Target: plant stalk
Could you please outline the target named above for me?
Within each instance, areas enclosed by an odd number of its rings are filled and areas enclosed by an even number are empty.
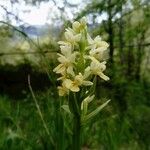
[[[75,116],[74,114],[73,125],[73,129],[72,144],[72,150],[81,150],[81,142],[79,141],[81,141],[80,137],[81,129],[81,123],[80,116],[81,115],[77,114]]]

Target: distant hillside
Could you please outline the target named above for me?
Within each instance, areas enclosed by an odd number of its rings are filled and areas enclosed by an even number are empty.
[[[19,26],[19,28],[31,37],[34,37],[32,38],[36,37],[48,35],[51,35],[53,37],[58,37],[61,27],[59,26],[54,26],[46,24],[47,25],[33,25],[35,26],[27,25],[23,25]]]

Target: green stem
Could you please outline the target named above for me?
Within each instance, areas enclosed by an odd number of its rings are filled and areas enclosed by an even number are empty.
[[[80,137],[81,125],[80,119],[80,115],[75,114],[77,115],[74,116],[73,125],[73,129],[72,144],[72,150],[81,150],[81,145],[80,141],[81,141]]]
[[[72,145],[71,150],[80,150],[81,148],[81,138],[80,140],[81,132],[81,118],[80,107],[80,103],[79,103],[75,93],[69,93],[71,94],[69,98],[70,105],[69,105],[71,112],[72,110],[73,116],[74,114],[72,125],[73,123],[73,127],[72,134],[73,132],[72,137]]]
[[[50,138],[51,143],[54,145],[54,142],[51,136],[50,137],[50,133],[48,129],[48,128],[44,119],[41,111],[38,103],[33,91],[31,85],[30,81],[30,77],[28,74],[28,81],[29,89],[31,93],[36,106],[37,110],[42,121],[44,127],[47,134]]]

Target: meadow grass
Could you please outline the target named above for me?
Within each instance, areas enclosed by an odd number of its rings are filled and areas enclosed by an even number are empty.
[[[18,100],[11,99],[7,96],[0,96],[0,149],[3,150],[11,149],[12,150],[43,150],[48,149],[69,150],[71,145],[71,137],[72,133],[71,128],[71,120],[69,116],[66,112],[59,108],[60,103],[58,99],[53,95],[52,90],[46,90],[48,91],[35,93],[36,97],[42,113],[44,119],[48,128],[50,135],[46,133],[32,97],[29,93],[24,99]],[[114,98],[107,108],[95,117],[91,122],[87,123],[84,129],[82,137],[82,149],[99,150],[103,149],[114,150],[120,150],[125,149],[134,150],[149,149],[149,123],[150,111],[144,99],[140,102],[142,95],[143,95],[141,86],[136,87],[132,83],[131,88],[133,93],[127,91],[127,92],[124,98],[128,101],[128,108],[124,114],[119,113],[119,110],[115,109],[118,107]],[[92,104],[93,106],[98,105],[103,102],[97,100]],[[141,92],[138,96],[134,95],[133,92]],[[116,94],[112,92],[113,97]],[[51,138],[52,138],[54,143],[52,143]],[[96,89],[100,90],[100,87]],[[64,121],[61,121],[63,117]],[[136,101],[136,106],[135,103],[135,99]]]

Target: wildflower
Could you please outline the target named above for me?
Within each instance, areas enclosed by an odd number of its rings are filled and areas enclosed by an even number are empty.
[[[79,21],[81,22],[75,21],[72,25],[73,32],[74,30],[76,33],[80,33],[83,29],[86,29],[86,18],[84,17]]]
[[[71,55],[72,51],[72,49],[71,45],[61,45],[60,48],[62,54],[66,56],[67,56]]]
[[[57,80],[61,81],[62,85],[58,87],[59,93],[59,95],[63,96],[67,94],[68,94],[69,91],[74,92],[79,92],[82,85],[83,86],[90,86],[94,84],[88,80],[90,80],[92,76],[90,75],[97,75],[101,78],[107,81],[109,78],[103,72],[106,68],[106,62],[102,60],[106,59],[105,58],[104,55],[108,47],[108,44],[104,41],[101,40],[100,36],[95,37],[97,38],[92,39],[87,32],[86,18],[84,16],[79,22],[77,21],[73,22],[72,27],[73,28],[67,28],[64,34],[65,38],[65,41],[59,41],[58,44],[60,45],[60,49],[61,53],[58,53],[58,62],[60,63],[53,71],[61,75]]]
[[[84,80],[84,78],[82,74],[80,73],[77,75],[76,75],[73,81],[70,79],[65,79],[64,81],[64,85],[69,89],[74,92],[78,92],[80,90],[79,86],[84,85],[85,86],[89,86],[93,84],[92,82]]]
[[[58,86],[58,90],[59,96],[66,96],[64,95],[68,94],[69,90],[62,84],[62,86]]]
[[[71,43],[70,43],[66,41],[59,41],[58,44],[64,46],[71,46]]]
[[[105,76],[103,72],[106,68],[106,61],[101,62],[101,63],[96,59],[93,57],[89,57],[92,61],[89,67],[86,68],[87,71],[88,69],[91,73],[92,74],[97,75],[101,78],[107,81],[108,79],[109,81],[109,77],[106,76],[106,74]]]
[[[77,21],[75,21],[72,25],[73,30],[78,33],[80,32],[80,30],[81,24]]]
[[[105,47],[98,47],[100,48],[90,50],[89,55],[90,53],[90,56],[94,57],[98,60],[101,61],[106,59],[107,57],[106,52],[107,48]]]
[[[76,34],[73,30],[69,28],[70,29],[66,29],[65,36],[66,41],[72,44],[72,45],[76,45],[77,43],[78,42],[79,42],[81,38],[81,34]]]
[[[88,34],[88,42],[90,46],[88,46],[92,49],[100,48],[106,50],[108,47],[109,46],[107,42],[103,41],[102,41],[100,36],[96,36],[94,39],[94,41]]]
[[[76,21],[72,24],[72,28],[67,28],[65,34],[65,41],[59,41],[58,44],[60,44],[60,49],[61,53],[58,53],[58,60],[59,64],[53,71],[61,75],[57,80],[61,81],[61,86],[58,86],[58,90],[59,96],[64,96],[68,95],[68,100],[67,104],[61,106],[66,112],[72,115],[73,121],[73,133],[72,140],[73,144],[72,149],[81,149],[80,142],[80,133],[78,126],[85,125],[87,121],[88,121],[96,115],[108,104],[109,100],[95,109],[88,110],[89,104],[91,102],[94,100],[94,95],[92,95],[95,89],[96,85],[96,81],[92,82],[89,80],[93,80],[93,75],[98,76],[106,81],[110,79],[103,73],[106,68],[106,61],[104,61],[104,54],[109,45],[106,42],[101,40],[99,36],[93,39],[88,35],[86,23],[86,19],[84,16],[80,21]],[[89,88],[85,88],[85,86],[92,86]]]
[[[69,54],[71,55],[68,54],[65,56],[61,54],[58,53],[59,56],[58,61],[61,63],[55,68],[53,69],[55,70],[52,70],[58,74],[63,74],[67,73],[73,75],[74,75],[73,68],[73,66],[75,62],[76,56],[78,53],[76,52],[72,53]]]
[[[85,26],[86,28],[87,21],[86,17],[82,17],[80,21],[81,25]]]

